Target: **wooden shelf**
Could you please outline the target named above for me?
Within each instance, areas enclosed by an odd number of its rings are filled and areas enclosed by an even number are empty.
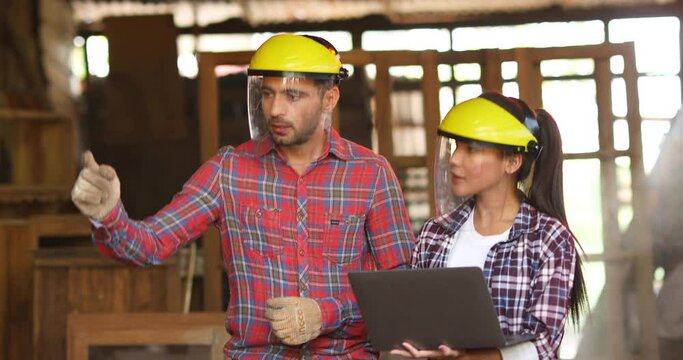
[[[36,121],[59,122],[68,120],[68,118],[60,114],[52,112],[42,111],[29,110],[13,109],[0,109],[0,121]]]
[[[67,186],[58,186],[60,185],[50,186],[43,185],[37,186],[0,185],[0,204],[34,203],[52,203],[66,201],[70,199],[71,188]]]

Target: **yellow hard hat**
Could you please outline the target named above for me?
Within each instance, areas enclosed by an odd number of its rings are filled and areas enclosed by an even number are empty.
[[[332,79],[339,80],[348,76],[347,70],[343,68],[337,51],[332,45],[323,39],[313,36],[290,34],[279,34],[270,38],[259,47],[252,57],[248,71],[248,75],[292,77],[302,77],[320,79]]]
[[[534,153],[541,152],[537,137],[533,134],[538,134],[538,124],[530,109],[523,104],[526,119],[523,123],[513,114],[484,94],[479,97],[468,100],[454,106],[446,115],[438,128],[438,134],[444,136],[456,139],[472,140],[510,149],[516,152],[529,152]]]

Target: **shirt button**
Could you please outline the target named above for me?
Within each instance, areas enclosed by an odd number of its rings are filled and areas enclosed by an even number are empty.
[[[255,213],[256,218],[257,217],[261,217],[262,215],[262,214],[261,210],[257,210]]]
[[[302,213],[298,213],[297,216],[297,220],[299,221],[303,221],[304,219],[304,214]]]
[[[303,184],[304,183],[304,179],[303,178],[299,178],[298,181],[298,183]]]
[[[305,252],[302,248],[300,251],[299,249],[299,254],[300,256],[304,256],[305,254]]]

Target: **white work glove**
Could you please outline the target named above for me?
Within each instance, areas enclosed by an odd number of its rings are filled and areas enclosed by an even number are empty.
[[[98,164],[90,151],[86,151],[83,155],[83,167],[75,183],[71,193],[72,200],[77,207],[84,215],[97,220],[101,220],[112,211],[118,202],[120,197],[120,182],[115,170],[111,166]]]
[[[274,333],[284,344],[291,345],[299,345],[316,338],[321,333],[322,321],[322,312],[317,302],[311,298],[293,297],[279,297],[267,299],[267,306],[265,316],[269,320]]]

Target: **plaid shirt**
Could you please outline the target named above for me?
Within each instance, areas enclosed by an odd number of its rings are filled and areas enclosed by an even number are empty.
[[[539,336],[533,341],[540,359],[554,359],[558,357],[558,352],[564,331],[564,325],[568,310],[569,300],[573,282],[576,254],[573,236],[558,220],[538,211],[527,202],[523,201],[510,231],[508,240],[496,244],[489,250],[484,267],[484,274],[487,281],[503,332],[507,334],[533,333]],[[464,223],[474,208],[475,200],[471,198],[451,213],[430,220],[425,224],[417,240],[417,244],[413,252],[412,267],[417,268],[446,267],[448,254],[453,245],[452,236]]]
[[[232,336],[225,348],[225,354],[232,359],[271,359],[294,358],[347,359],[377,358],[377,354],[369,344],[365,327],[347,278],[347,272],[407,267],[414,239],[399,183],[387,161],[369,150],[339,137],[333,129],[323,155],[301,176],[287,165],[269,137],[262,137],[236,147],[224,147],[211,159],[202,165],[170,203],[154,216],[140,222],[131,220],[120,205],[102,221],[102,228],[95,230],[94,241],[103,252],[138,265],[157,264],[200,235],[212,224],[218,227],[222,240],[222,252],[230,289],[230,298],[226,316],[226,328]],[[274,335],[264,314],[266,299],[280,296],[300,296],[316,299],[322,311],[322,335],[303,346],[285,346]]]

